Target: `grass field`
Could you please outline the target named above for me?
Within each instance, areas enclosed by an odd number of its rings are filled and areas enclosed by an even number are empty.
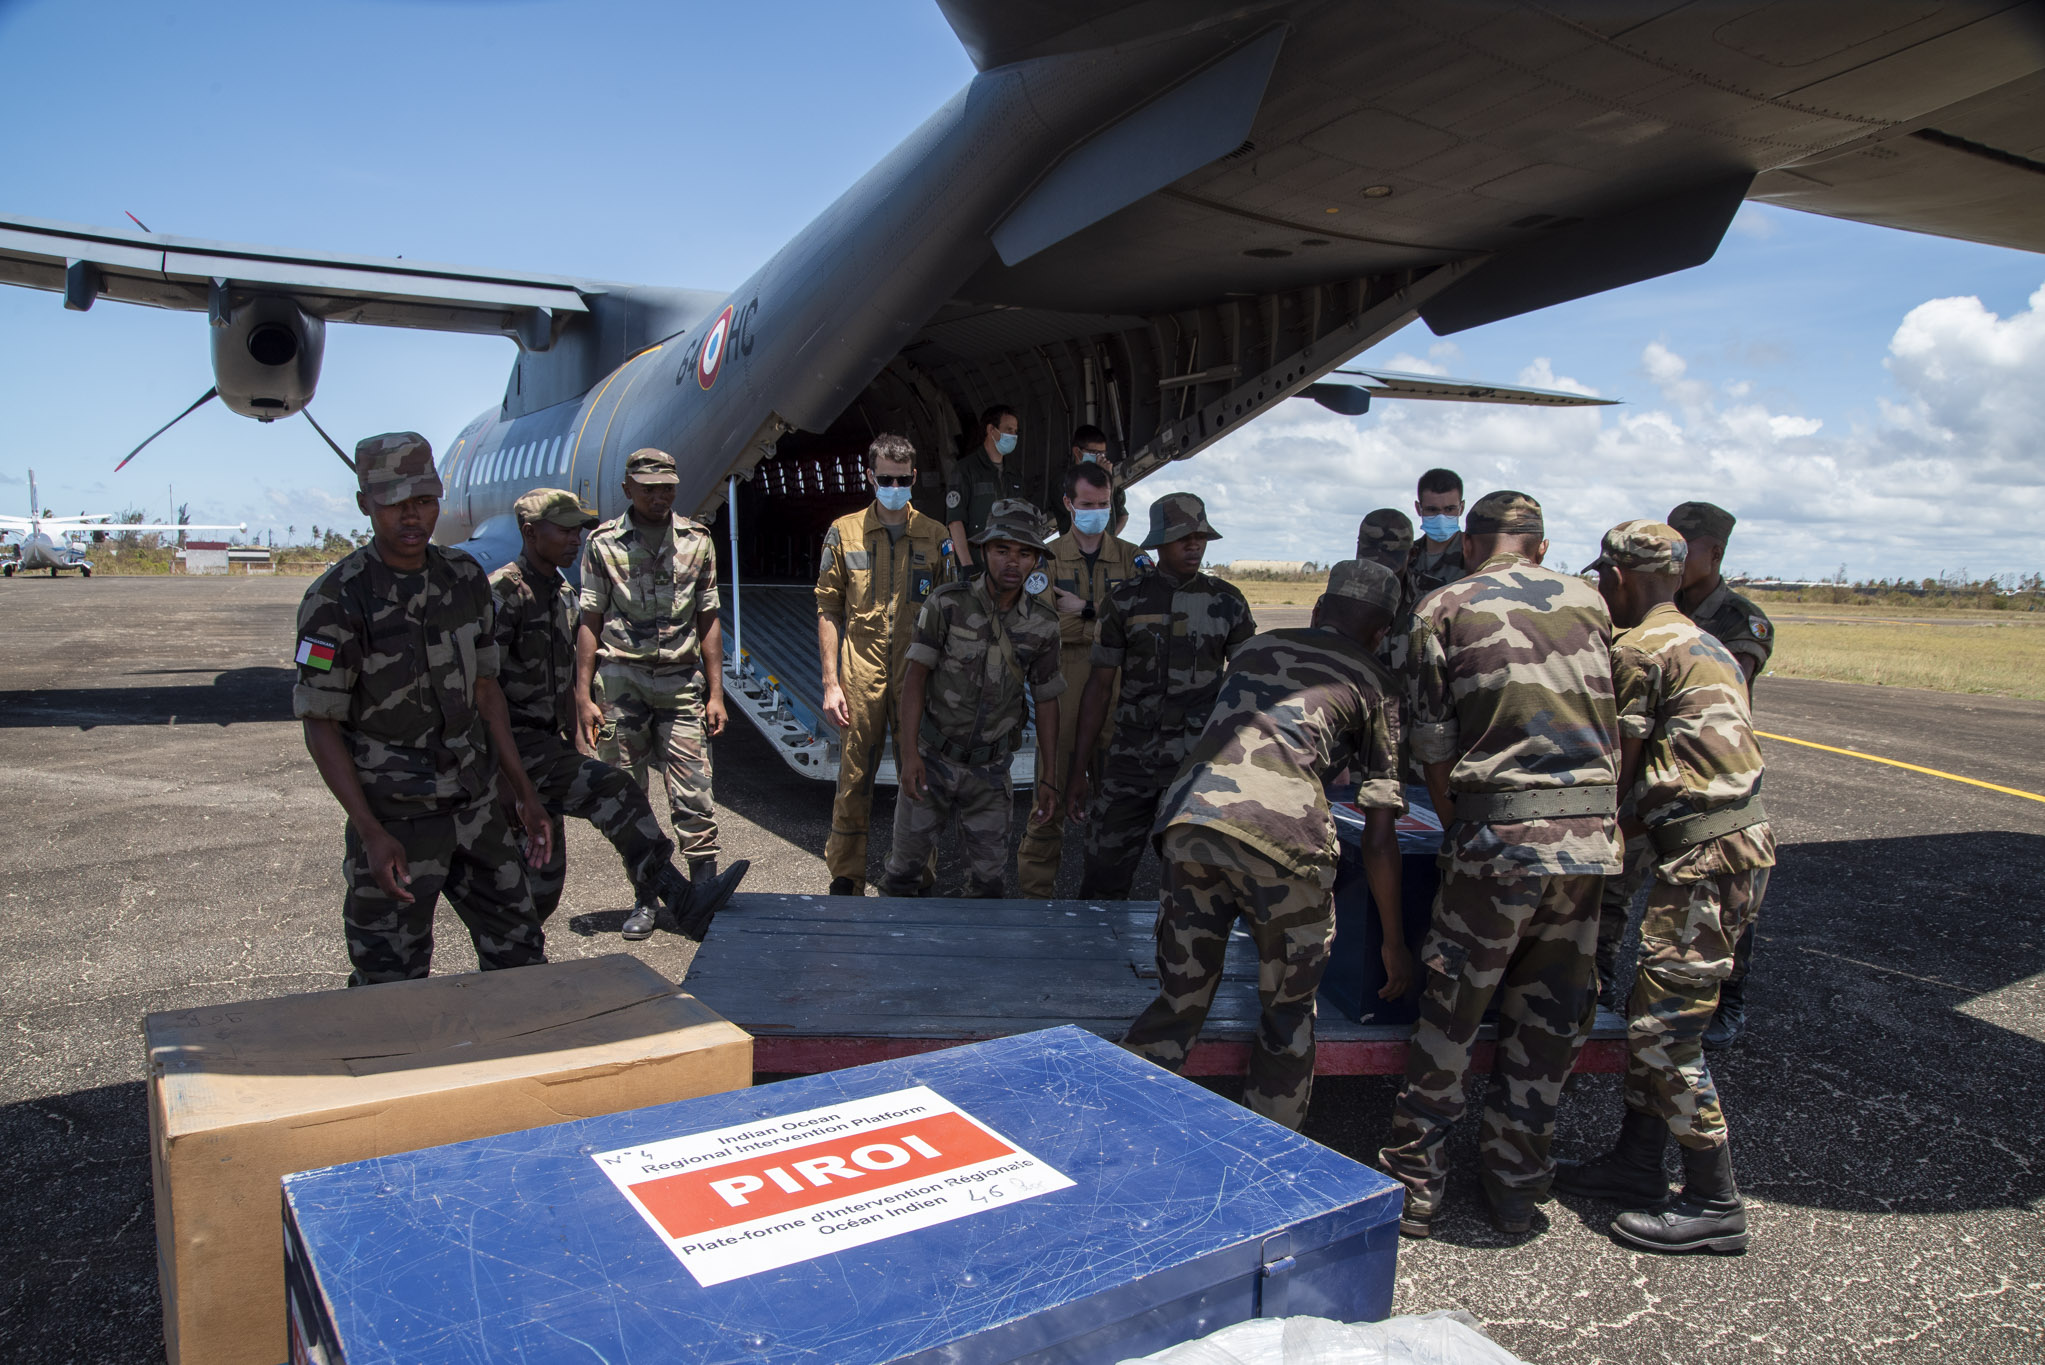
[[[1769,669],[1777,676],[2045,700],[2045,613],[1860,602],[1762,602],[1777,627],[1777,644]],[[1313,605],[1326,579],[1315,577],[1292,580],[1253,578],[1232,580],[1253,606]]]
[[[1813,606],[1810,617],[1785,613],[1776,617],[1777,646],[1769,665],[1773,675],[2045,700],[2045,623],[2032,614],[2021,616],[1987,612],[1918,612],[1909,620],[1871,611],[1866,619],[1844,619],[1839,609]]]

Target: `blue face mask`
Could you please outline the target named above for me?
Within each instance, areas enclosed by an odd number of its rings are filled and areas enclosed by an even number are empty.
[[[1004,456],[1012,452],[1016,447],[1018,439],[1017,435],[1013,433],[1001,433],[996,438],[995,447],[998,452]]]
[[[1072,512],[1073,528],[1080,533],[1091,536],[1106,532],[1111,516],[1111,509],[1077,509]]]
[[[1421,517],[1421,526],[1424,534],[1428,539],[1438,542],[1445,542],[1453,538],[1459,531],[1459,520],[1454,516],[1442,515]]]
[[[909,487],[882,486],[876,489],[876,497],[881,506],[892,511],[900,510],[909,504],[913,490]]]

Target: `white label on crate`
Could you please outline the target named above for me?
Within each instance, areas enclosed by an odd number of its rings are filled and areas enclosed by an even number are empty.
[[[702,1287],[707,1287],[962,1218],[1065,1188],[1075,1183],[924,1086],[595,1155],[597,1164]]]

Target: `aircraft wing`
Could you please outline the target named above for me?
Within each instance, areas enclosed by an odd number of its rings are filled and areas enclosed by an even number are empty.
[[[229,287],[243,294],[255,290],[289,296],[308,314],[333,321],[519,337],[533,350],[551,343],[553,318],[588,313],[590,297],[623,287],[556,276],[470,269],[411,261],[276,249],[199,240],[148,232],[72,225],[0,213],[0,282],[62,293],[66,307],[81,311],[100,298],[178,310],[219,312]]]
[[[1078,5],[1066,0],[938,0],[977,66],[1026,73],[1043,60],[1105,44],[1180,41],[1194,30],[1248,49],[1276,34],[1277,58],[1236,80],[1255,116],[1230,129],[1231,147],[1184,148],[1208,159],[1164,184],[1145,177],[1176,145],[1137,116],[1077,144],[993,233],[999,253],[958,294],[964,301],[1013,308],[1154,315],[1402,271],[1411,281],[1460,263],[1463,275],[1414,305],[1437,332],[1452,332],[1703,263],[1744,199],[2027,250],[2045,251],[2045,3],[1878,5],[1846,0],[1739,6],[1570,0],[1538,5],[1425,0],[1367,5],[1243,4],[1233,0]],[[1199,108],[1226,104],[1234,53],[1216,60]]]
[[[165,524],[131,523],[85,518],[47,518],[33,519],[0,515],[0,532],[26,532],[40,525],[41,530],[51,534],[69,534],[90,531],[123,533],[217,531],[246,531],[247,524]]]
[[[1374,396],[1389,398],[1505,404],[1531,406],[1571,406],[1616,405],[1618,400],[1564,391],[1505,385],[1394,371],[1339,369],[1331,373],[1368,379],[1373,382],[1361,387]]]

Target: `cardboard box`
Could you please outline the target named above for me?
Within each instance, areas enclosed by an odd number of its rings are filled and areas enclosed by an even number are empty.
[[[290,1176],[284,1188],[293,1360],[311,1365],[451,1365],[455,1362],[675,1361],[698,1365],[1109,1362],[1147,1353],[1249,1318],[1310,1314],[1352,1321],[1384,1318],[1392,1300],[1401,1191],[1390,1179],[1077,1028],[1064,1027],[570,1124]]]
[[[159,1268],[168,1358],[173,1365],[276,1365],[288,1352],[279,1182],[288,1173],[747,1087],[751,1079],[751,1038],[635,957],[612,955],[492,973],[475,973],[150,1015],[145,1020]]]

